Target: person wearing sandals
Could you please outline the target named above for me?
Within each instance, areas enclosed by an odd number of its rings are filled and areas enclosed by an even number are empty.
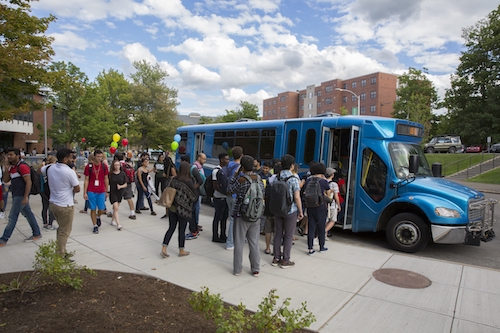
[[[194,202],[198,200],[198,192],[196,189],[190,174],[190,164],[184,160],[180,166],[178,175],[171,180],[170,187],[175,188],[176,192],[173,204],[168,211],[169,223],[169,228],[165,234],[160,255],[164,258],[168,258],[167,248],[177,225],[179,226],[178,235],[179,257],[187,256],[190,253],[184,250],[185,240],[185,230],[189,220],[193,218],[193,214]]]
[[[144,196],[146,197],[151,211],[151,215],[155,216],[156,214],[153,209],[153,206],[151,198],[151,193],[150,193],[147,185],[148,183],[149,171],[148,167],[149,163],[149,159],[143,158],[141,161],[140,166],[137,171],[139,176],[137,176],[139,185],[137,188],[138,192],[138,197],[140,198]],[[139,205],[139,199],[136,204],[136,213],[140,209],[138,205]]]
[[[119,221],[119,206],[122,200],[124,191],[127,186],[127,177],[125,173],[121,168],[121,164],[119,160],[113,160],[112,165],[111,171],[109,174],[110,193],[109,198],[113,208],[113,213],[111,223],[112,226],[117,226],[117,230],[121,230],[122,227]]]

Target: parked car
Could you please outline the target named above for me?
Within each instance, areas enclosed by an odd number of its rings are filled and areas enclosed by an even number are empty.
[[[463,147],[460,136],[448,134],[449,135],[441,135],[433,137],[429,143],[425,144],[424,150],[426,153],[445,152],[452,153],[463,152],[464,147]]]
[[[494,153],[500,153],[500,142],[495,144],[494,144],[490,147],[489,152]]]
[[[466,147],[465,152],[468,153],[480,153],[484,151],[485,151],[485,147],[481,144],[474,144],[476,145],[471,145]]]

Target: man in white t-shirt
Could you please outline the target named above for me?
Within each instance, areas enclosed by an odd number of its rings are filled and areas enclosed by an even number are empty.
[[[212,179],[214,186],[213,203],[215,211],[212,229],[213,234],[212,238],[212,242],[225,243],[227,238],[226,233],[226,229],[228,214],[228,207],[226,201],[226,195],[218,191],[219,187],[219,183],[217,181],[217,174],[220,169],[225,166],[229,163],[229,157],[227,153],[223,153],[219,154],[219,164],[212,172]]]
[[[42,167],[41,172],[47,176],[48,186],[50,190],[49,207],[56,219],[59,225],[57,232],[57,253],[64,258],[66,255],[66,244],[71,232],[74,214],[74,205],[73,194],[80,192],[80,185],[76,174],[70,166],[74,160],[73,152],[70,149],[64,148],[57,151],[57,155],[58,163]]]

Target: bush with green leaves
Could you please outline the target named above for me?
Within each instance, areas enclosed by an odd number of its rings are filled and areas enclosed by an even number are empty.
[[[95,276],[95,272],[85,266],[79,266],[70,259],[74,256],[74,252],[68,253],[63,257],[56,253],[57,242],[53,241],[41,244],[36,254],[32,272],[23,272],[19,273],[18,277],[11,281],[10,284],[0,284],[0,290],[3,292],[16,291],[20,291],[20,299],[27,292],[35,292],[44,286],[56,284],[63,286],[68,286],[77,290],[81,289],[83,281],[81,274],[83,272]]]
[[[272,289],[259,305],[259,310],[255,313],[250,315],[246,313],[246,309],[244,305],[240,303],[237,307],[225,306],[219,294],[211,294],[206,286],[199,292],[194,292],[188,300],[195,311],[202,312],[207,319],[214,321],[218,328],[216,332],[219,333],[229,332],[234,333],[245,332],[249,330],[254,329],[260,332],[270,333],[293,332],[294,330],[308,327],[316,320],[315,316],[307,309],[306,301],[302,303],[300,308],[295,310],[288,309],[290,302],[290,298],[286,298],[278,308],[277,301],[279,297],[276,293],[276,289]]]

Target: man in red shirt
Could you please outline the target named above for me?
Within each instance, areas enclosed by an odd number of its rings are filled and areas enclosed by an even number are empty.
[[[109,173],[107,166],[103,162],[103,152],[99,149],[94,151],[95,162],[88,164],[85,168],[84,173],[85,177],[84,184],[84,190],[83,195],[85,200],[88,200],[89,204],[89,208],[91,211],[91,218],[93,225],[93,233],[98,234],[101,223],[100,216],[106,213],[106,208],[105,203],[108,195],[109,181],[108,175]]]
[[[26,217],[33,231],[33,235],[26,239],[25,242],[34,241],[38,240],[42,237],[40,231],[39,227],[29,205],[29,196],[32,184],[30,171],[30,167],[26,163],[22,162],[20,155],[20,150],[16,148],[7,148],[7,159],[10,165],[7,172],[4,172],[3,177],[3,182],[7,182],[11,181],[12,203],[12,207],[9,214],[8,223],[0,240],[0,247],[5,246],[6,245],[14,230],[20,213]]]

